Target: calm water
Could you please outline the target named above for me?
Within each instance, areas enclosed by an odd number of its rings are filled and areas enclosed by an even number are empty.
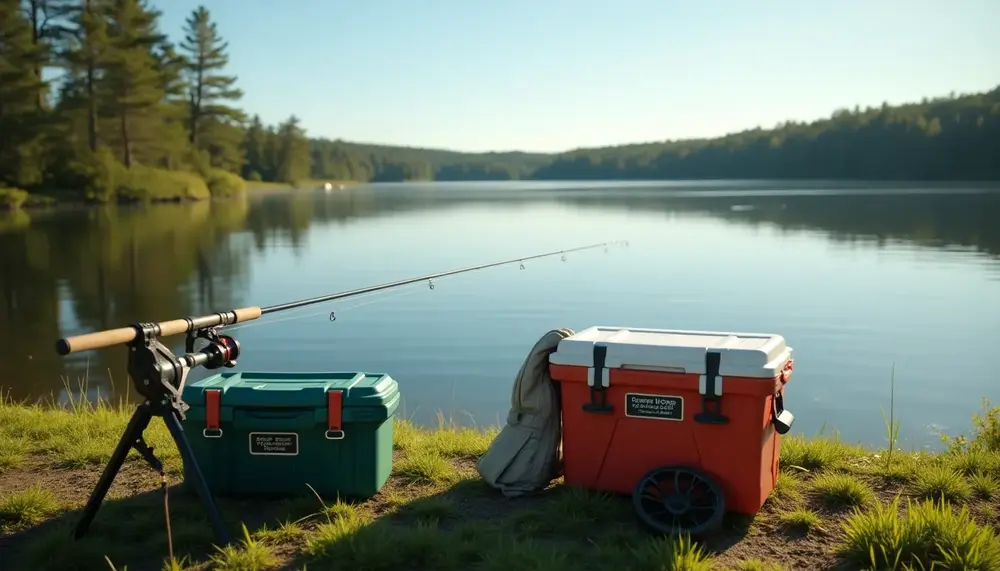
[[[52,347],[58,337],[145,320],[161,320],[238,306],[267,305],[487,262],[610,240],[628,239],[628,246],[580,253],[481,271],[374,295],[300,309],[231,328],[244,347],[238,370],[365,370],[391,373],[402,385],[406,416],[429,423],[439,410],[463,423],[496,424],[506,415],[513,376],[536,339],[552,328],[602,325],[773,332],[783,334],[796,351],[796,370],[787,397],[799,431],[837,430],[848,440],[882,444],[885,431],[879,405],[888,407],[890,374],[895,366],[896,408],[906,445],[937,446],[936,430],[966,431],[984,396],[1000,402],[1000,375],[993,361],[1000,344],[1000,192],[965,188],[839,186],[738,181],[705,183],[515,183],[375,185],[326,194],[314,191],[258,195],[244,203],[80,211],[0,217],[0,384],[15,398],[54,397],[64,402],[85,380],[89,397],[125,394],[124,348],[59,358]]]

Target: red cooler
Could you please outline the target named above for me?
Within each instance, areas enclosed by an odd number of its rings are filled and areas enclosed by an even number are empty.
[[[638,511],[649,511],[639,506],[643,486],[658,489],[657,507],[679,513],[696,509],[690,501],[698,482],[704,480],[701,496],[714,489],[716,513],[704,525],[718,525],[724,511],[754,515],[775,487],[779,465],[780,435],[789,431],[794,416],[783,408],[784,389],[792,373],[792,350],[781,335],[606,327],[590,327],[562,340],[550,357],[550,375],[561,387],[563,428],[563,463],[565,484],[591,489],[632,495]],[[677,489],[670,495],[662,485],[649,485],[649,475],[666,468]],[[678,470],[689,482],[679,484]]]

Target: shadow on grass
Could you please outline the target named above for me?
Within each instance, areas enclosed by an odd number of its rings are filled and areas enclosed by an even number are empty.
[[[537,494],[515,499],[505,499],[478,479],[467,479],[401,504],[374,518],[346,509],[326,510],[332,516],[317,527],[288,569],[330,570],[362,568],[373,571],[392,571],[400,569],[429,569],[447,571],[474,569],[479,571],[601,569],[624,567],[636,569],[682,568],[699,569],[708,562],[703,548],[650,532],[638,523],[629,498],[585,491],[556,484]],[[703,539],[711,551],[723,551],[743,538],[751,518],[729,517],[723,530]],[[685,561],[694,566],[676,567],[676,561]]]
[[[186,564],[215,569],[357,569],[395,571],[402,569],[464,570],[605,569],[625,564],[631,568],[659,568],[678,558],[698,564],[713,552],[723,552],[744,538],[753,518],[728,515],[721,531],[698,539],[702,547],[677,544],[674,539],[651,533],[638,522],[629,498],[590,492],[557,484],[537,494],[509,500],[475,477],[444,484],[404,485],[392,480],[377,496],[365,502],[316,497],[308,488],[301,495],[284,499],[216,499],[233,539],[232,548],[216,550],[209,522],[197,495],[177,485],[168,489],[174,555]],[[2,539],[4,568],[61,570],[110,569],[105,557],[120,571],[125,567],[130,571],[163,569],[169,555],[162,492],[158,490],[123,499],[106,500],[83,540],[75,541],[71,536],[82,509],[68,511],[40,525]],[[243,539],[241,523],[249,530],[249,542]]]
[[[63,512],[39,525],[21,530],[0,540],[0,567],[14,569],[78,570],[111,569],[105,557],[120,571],[127,566],[129,571],[148,569],[160,571],[169,557],[163,492],[158,489],[120,499],[106,499],[91,524],[86,536],[77,541],[72,536],[83,510],[82,506]],[[170,522],[174,552],[179,560],[184,555],[196,560],[203,560],[217,553],[209,520],[197,495],[180,485],[168,487]],[[234,543],[240,540],[241,523],[254,530],[287,520],[294,521],[317,513],[318,500],[306,489],[302,495],[276,500],[216,499]]]

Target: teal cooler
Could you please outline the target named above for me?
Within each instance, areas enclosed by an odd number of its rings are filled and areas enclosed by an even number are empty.
[[[392,469],[393,419],[400,400],[398,385],[389,375],[355,372],[305,373],[270,373],[245,372],[218,374],[184,387],[183,397],[190,407],[182,424],[203,475],[213,495],[295,495],[309,492],[308,484],[323,496],[365,498],[376,494],[388,479]],[[184,466],[185,482],[190,482],[189,466]]]

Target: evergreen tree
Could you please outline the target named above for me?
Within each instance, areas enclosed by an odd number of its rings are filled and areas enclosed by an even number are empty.
[[[70,5],[67,0],[23,0],[22,5],[31,29],[31,42],[38,57],[33,60],[30,67],[33,77],[37,82],[35,92],[35,107],[40,111],[47,109],[47,98],[48,82],[43,81],[43,72],[45,68],[52,64],[56,45],[66,29],[59,25],[68,10]]]
[[[301,121],[293,115],[279,126],[276,139],[276,179],[283,182],[295,183],[309,177],[310,165],[309,143],[304,132],[299,125]]]
[[[21,9],[20,0],[0,0],[0,181],[11,185],[26,186],[39,182],[41,177],[38,147],[40,124],[37,95],[46,88],[41,78],[35,71],[44,63],[45,50],[33,40],[32,25]]]
[[[246,130],[243,145],[243,149],[246,161],[242,169],[242,176],[246,179],[262,179],[264,172],[265,140],[266,135],[264,127],[259,116],[255,114],[252,118],[250,124]]]
[[[160,13],[148,6],[146,0],[113,0],[110,12],[108,31],[110,42],[110,53],[104,81],[109,95],[105,109],[117,120],[122,162],[127,168],[132,166],[136,158],[137,146],[155,139],[155,124],[163,118],[158,114],[165,95],[163,78],[158,68],[154,48],[164,42],[164,36],[157,31],[157,23]]]
[[[78,109],[83,109],[86,116],[86,137],[88,150],[96,153],[99,143],[99,112],[100,100],[98,80],[109,63],[110,51],[106,17],[110,7],[108,0],[81,0],[79,4],[66,11],[67,27],[59,58],[66,72],[65,82],[60,101],[65,116]]]
[[[186,21],[185,37],[180,47],[185,53],[185,69],[189,86],[189,142],[200,148],[205,148],[202,144],[203,127],[207,121],[213,120],[221,122],[244,120],[242,112],[222,102],[226,101],[236,101],[242,97],[242,91],[234,87],[237,77],[224,75],[219,72],[228,65],[227,43],[223,41],[218,32],[216,23],[211,21],[209,11],[203,6],[198,6]]]
[[[164,41],[154,50],[155,64],[161,80],[163,98],[159,105],[160,121],[159,136],[152,143],[151,152],[158,157],[160,166],[170,169],[177,169],[183,166],[192,167],[200,171],[206,166],[197,158],[192,158],[187,142],[186,123],[187,112],[186,99],[187,84],[184,75],[185,59],[177,53],[171,42]]]

